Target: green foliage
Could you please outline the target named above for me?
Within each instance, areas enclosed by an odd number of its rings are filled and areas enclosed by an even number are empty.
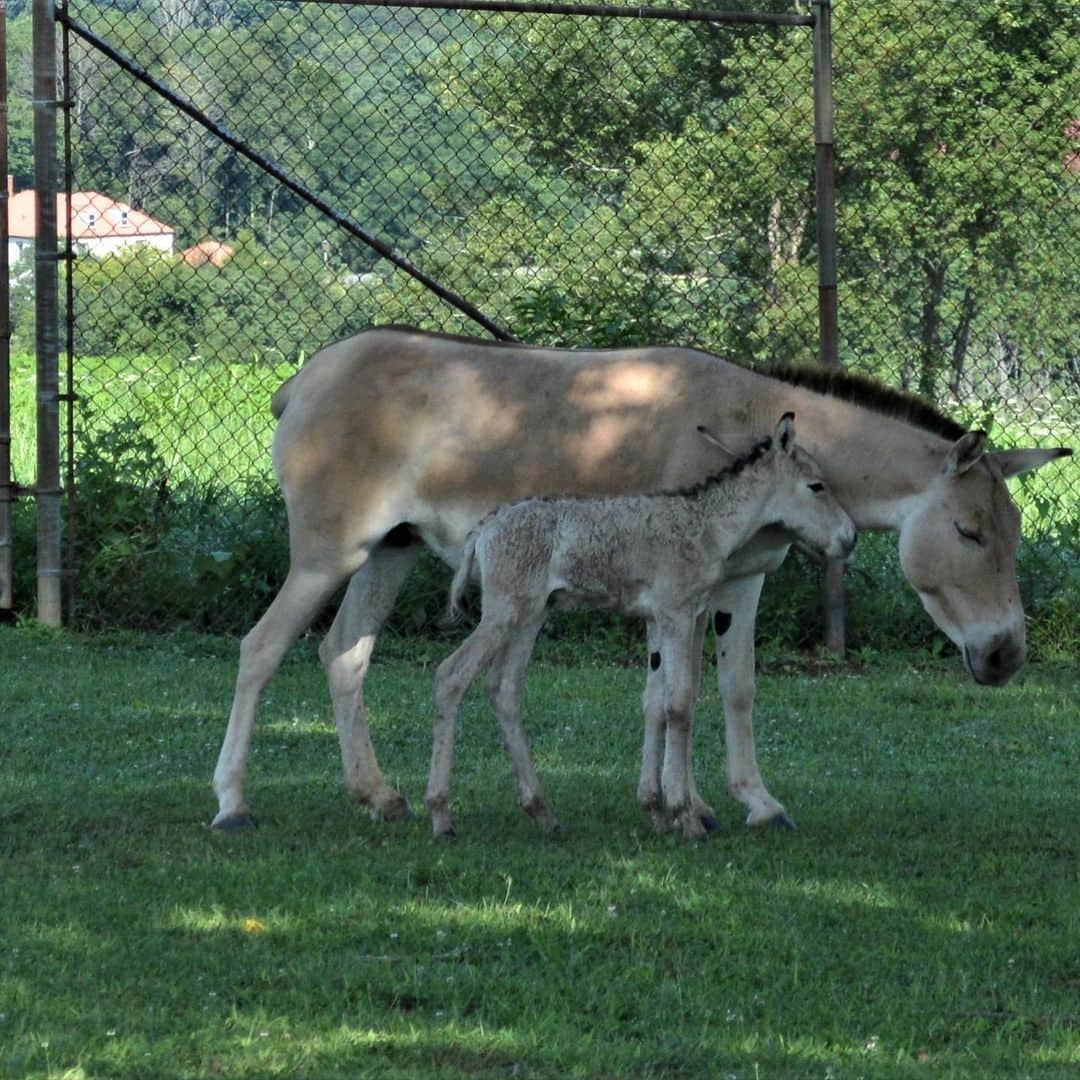
[[[165,460],[137,420],[127,419],[92,427],[82,441],[76,476],[77,497],[73,518],[79,623],[86,625],[181,625],[208,631],[241,633],[252,625],[280,585],[287,562],[287,532],[280,497],[273,491],[248,490],[242,498],[222,486],[173,480]]]

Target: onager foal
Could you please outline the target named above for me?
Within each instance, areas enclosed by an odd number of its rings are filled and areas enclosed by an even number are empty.
[[[438,669],[436,681],[436,724],[426,800],[436,835],[453,835],[448,792],[456,718],[464,693],[482,669],[490,666],[487,688],[516,776],[521,807],[541,826],[552,831],[560,824],[547,805],[530,757],[520,715],[523,675],[549,603],[601,605],[646,618],[652,663],[663,687],[654,704],[661,714],[653,718],[666,734],[662,774],[657,745],[647,734],[638,798],[659,829],[679,828],[687,839],[703,835],[705,826],[693,808],[688,772],[689,743],[699,666],[692,654],[699,615],[711,610],[710,596],[724,580],[727,559],[762,527],[779,524],[830,557],[845,557],[856,544],[855,524],[826,489],[815,459],[795,444],[793,413],[784,413],[773,436],[760,440],[746,456],[692,488],[637,496],[532,498],[501,506],[473,529],[451,588],[450,613],[456,617],[475,562],[482,586],[482,619],[473,633]],[[704,428],[698,428],[707,441],[716,441]]]

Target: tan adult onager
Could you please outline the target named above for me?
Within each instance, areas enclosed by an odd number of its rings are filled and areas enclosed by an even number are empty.
[[[729,446],[750,441],[788,410],[798,414],[800,441],[821,465],[824,477],[859,528],[897,530],[903,571],[934,620],[960,648],[967,670],[979,683],[1002,685],[1025,661],[1025,623],[1014,570],[1021,520],[1003,480],[1071,452],[1063,449],[987,451],[985,434],[966,431],[924,402],[836,370],[796,369],[764,375],[702,352],[669,347],[572,351],[490,343],[389,327],[372,329],[321,350],[276,393],[273,459],[289,517],[290,568],[281,590],[242,644],[234,702],[213,780],[220,807],[213,824],[226,829],[251,823],[244,795],[246,764],[259,696],[289,647],[343,581],[349,587],[320,651],[328,675],[348,792],[379,815],[401,816],[407,803],[381,776],[367,724],[361,692],[377,635],[424,543],[455,567],[471,527],[492,507],[523,495],[551,493],[619,493],[680,487],[724,464],[723,452],[704,444],[694,429],[703,423]],[[791,538],[779,529],[766,529],[732,557],[715,613],[719,683],[725,709],[728,790],[747,808],[749,825],[791,820],[765,787],[756,760],[751,716],[754,697],[753,626],[764,574],[782,563]],[[694,792],[703,820],[713,814]]]

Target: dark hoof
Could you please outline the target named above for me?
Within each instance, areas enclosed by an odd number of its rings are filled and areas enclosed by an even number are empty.
[[[213,824],[213,828],[223,831],[230,832],[249,830],[257,828],[255,820],[247,813],[232,815],[221,820],[215,820]]]
[[[434,835],[437,840],[449,842],[455,840],[457,835],[455,829],[451,828],[444,831],[439,832]]]
[[[768,824],[771,829],[780,829],[791,832],[797,832],[798,828],[795,822],[785,813],[783,813],[771,819]]]
[[[714,815],[701,815],[699,819],[703,827],[707,833],[723,833],[727,831]]]

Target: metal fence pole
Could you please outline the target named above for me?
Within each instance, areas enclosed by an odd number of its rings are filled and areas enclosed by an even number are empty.
[[[33,0],[33,96],[35,187],[36,195],[35,290],[37,389],[37,476],[35,490],[37,513],[37,619],[46,625],[59,626],[62,621],[62,562],[61,551],[62,491],[60,483],[59,408],[57,198],[56,121],[57,95],[54,0]]]
[[[831,0],[814,0],[813,61],[815,130],[816,213],[817,225],[820,361],[826,364],[839,364],[838,335],[836,226],[834,181],[835,165],[832,78]],[[843,656],[846,636],[843,577],[844,565],[840,560],[829,560],[826,565],[824,589],[824,626],[825,646],[832,652]]]
[[[13,609],[13,547],[12,507],[13,495],[11,468],[10,326],[9,294],[8,223],[9,205],[7,136],[8,132],[6,42],[6,1],[0,0],[0,175],[3,185],[0,191],[0,620]]]

